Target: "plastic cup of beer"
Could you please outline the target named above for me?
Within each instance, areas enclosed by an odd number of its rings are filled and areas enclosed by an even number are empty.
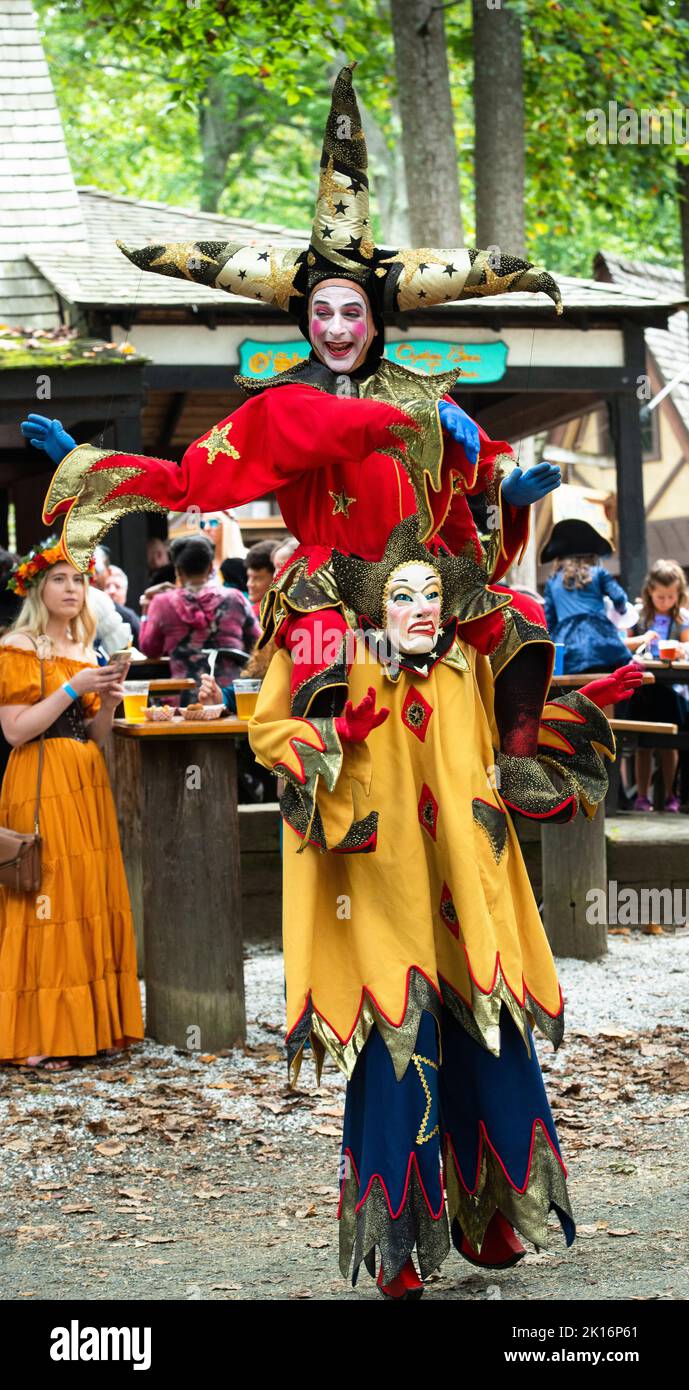
[[[127,681],[123,682],[124,694],[124,716],[126,721],[132,723],[143,723],[145,719],[145,710],[148,704],[149,692],[149,681],[140,680],[134,681]]]
[[[679,643],[675,640],[659,640],[658,645],[659,656],[661,660],[672,662],[677,659],[679,652]]]
[[[254,714],[261,685],[260,679],[237,679],[233,683],[238,719],[249,721]]]

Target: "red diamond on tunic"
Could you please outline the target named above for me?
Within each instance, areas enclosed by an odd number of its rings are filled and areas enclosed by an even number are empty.
[[[445,924],[455,937],[459,938],[459,924],[457,912],[452,897],[450,890],[447,884],[443,882],[441,894],[440,907],[440,915]]]
[[[421,824],[435,842],[437,829],[438,813],[438,804],[429,787],[424,783],[422,788],[418,805],[418,816]]]
[[[424,742],[433,708],[421,694],[412,687],[407,694],[401,712],[401,718],[406,727],[422,742]]]

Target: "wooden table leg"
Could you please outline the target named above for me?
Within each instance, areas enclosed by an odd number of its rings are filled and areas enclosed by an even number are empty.
[[[589,960],[598,959],[607,953],[607,913],[603,911],[601,924],[594,899],[587,896],[592,889],[602,890],[607,904],[607,879],[604,806],[600,804],[593,820],[587,820],[580,813],[569,825],[541,825],[544,926],[554,955]]]
[[[139,744],[135,741],[111,735],[106,741],[103,750],[116,808],[120,841],[128,886],[136,941],[138,969],[139,975],[143,975],[144,965],[143,904],[141,846],[141,777]]]
[[[146,1033],[158,1042],[207,1052],[219,1050],[243,1042],[246,1036],[241,909],[240,856],[234,742],[231,738],[213,741],[193,738],[160,738],[141,743],[143,896],[147,1006]]]

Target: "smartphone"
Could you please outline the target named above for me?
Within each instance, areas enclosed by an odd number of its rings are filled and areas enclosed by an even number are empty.
[[[119,672],[125,670],[131,661],[131,654],[129,650],[125,649],[113,653],[109,656],[107,665],[117,667]]]

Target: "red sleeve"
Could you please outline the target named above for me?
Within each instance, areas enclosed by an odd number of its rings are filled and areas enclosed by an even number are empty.
[[[79,483],[92,511],[108,505],[116,518],[115,499],[136,496],[165,509],[183,511],[191,505],[207,511],[242,505],[283,487],[301,473],[331,464],[364,460],[373,451],[405,448],[394,426],[409,426],[410,418],[397,408],[374,400],[332,396],[303,385],[293,384],[268,390],[250,400],[187,448],[180,466],[171,461],[122,453],[112,454],[83,445],[73,451],[59,467],[50,491],[59,501],[44,512],[49,523],[68,510],[75,496],[75,483]]]

